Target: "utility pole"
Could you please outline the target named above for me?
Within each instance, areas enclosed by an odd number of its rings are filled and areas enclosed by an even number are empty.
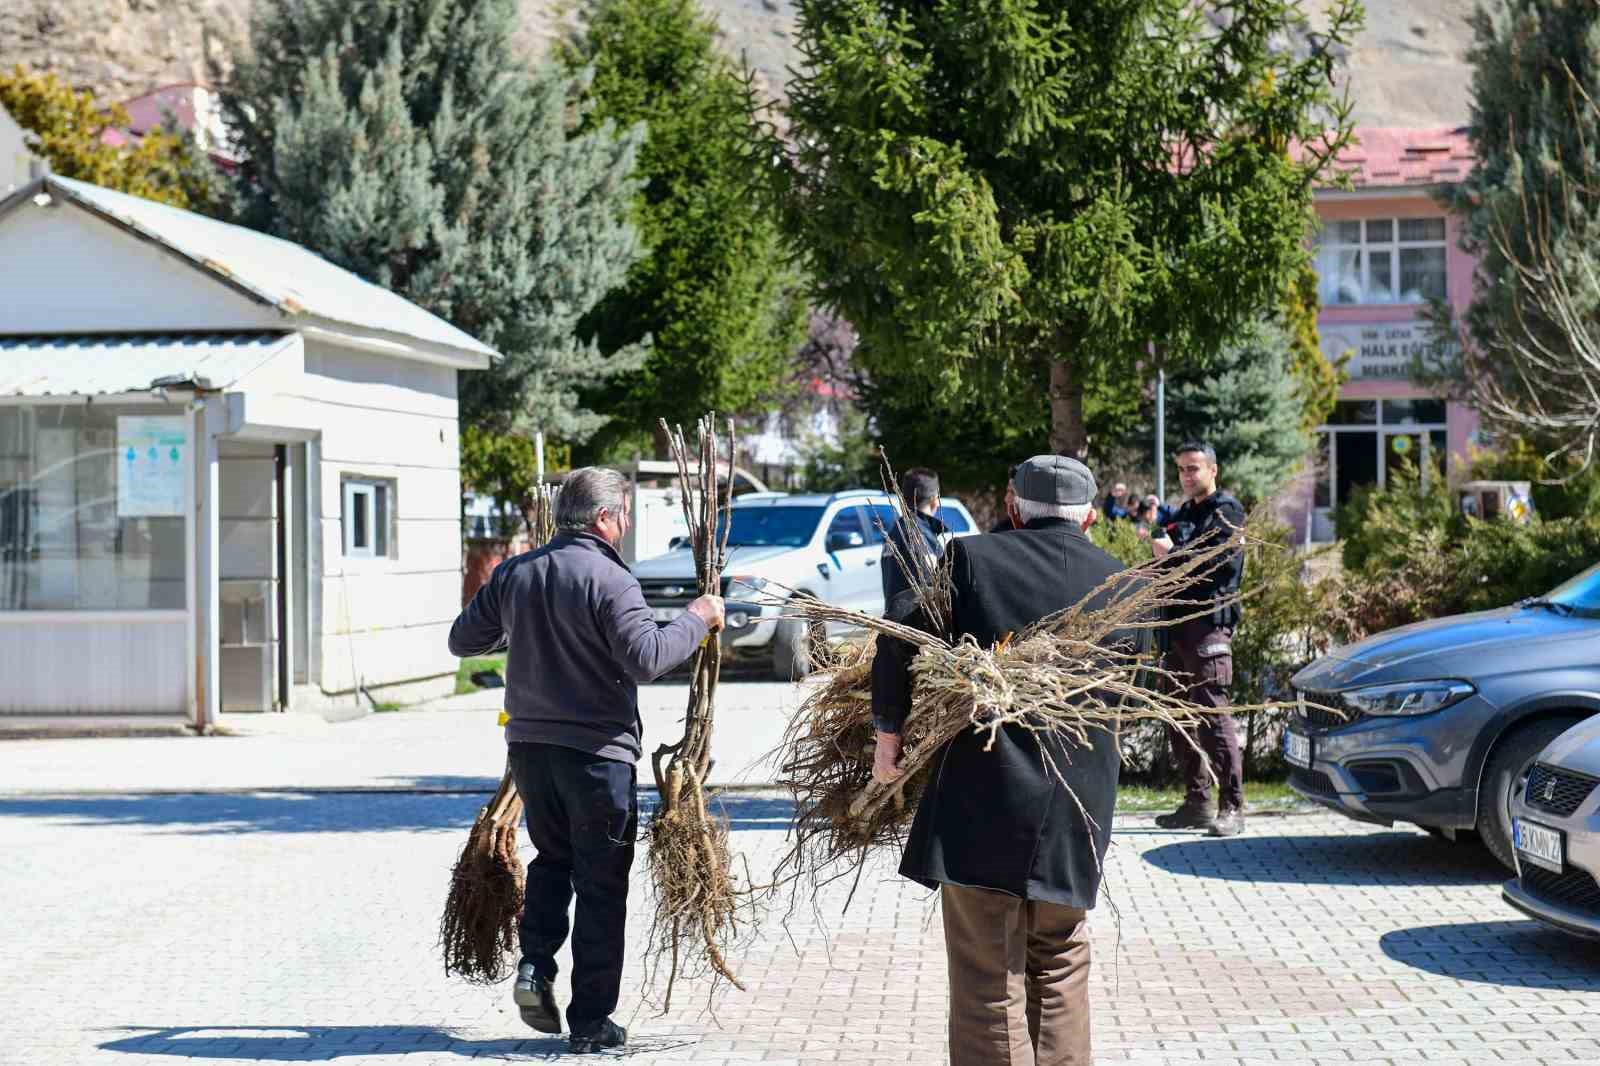
[[[1157,373],[1155,418],[1155,469],[1156,493],[1164,505],[1166,500],[1165,489],[1165,378],[1164,369],[1158,368]]]

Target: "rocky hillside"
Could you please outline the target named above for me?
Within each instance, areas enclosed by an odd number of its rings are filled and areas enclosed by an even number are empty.
[[[226,55],[229,41],[239,36],[246,25],[250,0],[0,0],[0,65],[20,64],[59,72],[75,84],[112,99],[126,99],[171,82],[203,80],[208,56]],[[1367,0],[1367,26],[1347,60],[1359,123],[1392,126],[1456,124],[1467,119],[1469,75],[1462,56],[1471,36],[1465,21],[1474,0]],[[782,86],[796,57],[790,38],[794,17],[793,0],[706,0],[719,19],[730,54],[746,56],[771,85]],[[524,0],[523,44],[532,56],[541,53],[560,28],[552,12],[573,6],[565,0]]]

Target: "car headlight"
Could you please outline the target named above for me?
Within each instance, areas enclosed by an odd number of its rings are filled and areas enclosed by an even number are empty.
[[[729,598],[737,598],[744,595],[759,593],[769,584],[768,579],[754,576],[732,576],[728,579],[727,594]]]
[[[1455,680],[1437,680],[1365,687],[1344,692],[1340,695],[1350,709],[1372,716],[1411,716],[1428,714],[1443,709],[1475,693],[1476,689],[1467,682]]]

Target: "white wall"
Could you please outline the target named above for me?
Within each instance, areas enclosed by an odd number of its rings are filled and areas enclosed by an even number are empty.
[[[365,688],[454,674],[458,664],[445,645],[449,627],[459,609],[461,584],[460,493],[456,374],[455,370],[342,347],[320,338],[305,341],[303,369],[293,353],[244,380],[246,433],[268,438],[278,428],[317,432],[317,476],[309,479],[316,496],[321,564],[320,631],[305,636],[319,642],[320,670],[314,680],[328,693],[350,691],[359,680]],[[345,476],[393,479],[396,484],[393,558],[345,559],[340,519]]]
[[[280,313],[237,292],[170,253],[88,214],[78,206],[58,203],[44,209],[28,202],[0,219],[0,263],[10,264],[0,285],[0,331],[11,334],[165,330],[218,331],[285,327]]]

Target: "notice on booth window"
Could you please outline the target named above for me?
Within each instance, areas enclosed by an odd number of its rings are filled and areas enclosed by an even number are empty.
[[[185,484],[189,444],[183,416],[119,416],[117,420],[117,511],[119,518],[183,516],[186,497]]]

